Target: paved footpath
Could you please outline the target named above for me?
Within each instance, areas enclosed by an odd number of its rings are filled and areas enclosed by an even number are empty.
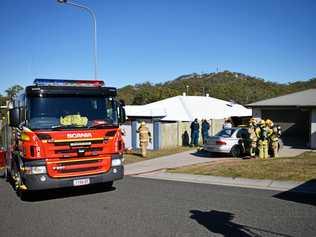
[[[196,155],[194,150],[192,151],[188,151],[158,158],[146,160],[144,161],[125,165],[125,175],[134,175],[152,172],[154,171],[161,170],[169,168],[174,168],[178,167],[191,165],[195,164],[204,163],[221,160],[231,160],[236,158],[227,158],[205,157],[200,157]]]

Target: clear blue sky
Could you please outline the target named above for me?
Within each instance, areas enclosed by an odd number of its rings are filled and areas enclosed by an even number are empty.
[[[144,0],[80,0],[79,2],[87,5],[95,10],[97,17],[98,35],[99,75],[109,85],[118,87],[148,81],[154,83],[167,81],[188,73],[214,72],[218,64],[219,70],[229,70],[248,74],[276,82],[289,82],[299,80],[306,80],[316,76],[316,0],[310,0],[160,0],[156,1]],[[92,21],[86,12],[68,5],[60,5],[54,0],[0,0],[0,93],[13,84],[30,85],[34,78],[55,78],[88,79],[93,78],[92,49]]]

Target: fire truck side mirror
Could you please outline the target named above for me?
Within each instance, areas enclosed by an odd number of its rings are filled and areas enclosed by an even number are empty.
[[[122,106],[125,106],[125,101],[121,99],[119,101]]]
[[[17,108],[9,109],[9,126],[14,127],[18,127],[20,123],[20,112],[19,108],[15,107]]]
[[[122,104],[119,104],[119,123],[122,124],[126,122],[126,113],[124,108]]]

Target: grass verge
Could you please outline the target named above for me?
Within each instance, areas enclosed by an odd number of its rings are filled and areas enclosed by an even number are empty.
[[[316,152],[306,152],[298,156],[289,158],[277,158],[265,160],[254,159],[248,160],[232,160],[221,162],[213,162],[190,166],[173,169],[169,169],[168,172],[179,173],[184,173],[204,175],[236,177],[258,179],[285,180],[304,181],[316,179]]]
[[[180,147],[179,145],[179,147],[164,149],[152,151],[153,150],[148,150],[147,153],[147,157],[145,158],[141,156],[141,152],[140,150],[128,152],[129,153],[124,153],[124,164],[128,164],[146,160],[163,156],[170,155],[186,151],[192,150],[192,151],[196,149],[197,148],[187,147]]]

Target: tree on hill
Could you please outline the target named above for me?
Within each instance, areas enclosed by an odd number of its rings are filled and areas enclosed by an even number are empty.
[[[147,82],[142,84],[138,84],[134,86],[130,85],[122,88],[118,91],[119,98],[124,99],[127,104],[145,104],[160,100],[177,95],[182,95],[183,92],[186,92],[186,86],[189,86],[189,95],[201,96],[207,93],[213,97],[229,101],[232,100],[241,104],[245,104],[277,96],[310,88],[316,88],[316,77],[308,81],[302,81],[286,84],[277,83],[266,81],[263,79],[239,73],[227,71],[216,73],[212,73],[198,74],[194,73],[181,76],[172,81],[168,81],[164,83],[154,84]]]

